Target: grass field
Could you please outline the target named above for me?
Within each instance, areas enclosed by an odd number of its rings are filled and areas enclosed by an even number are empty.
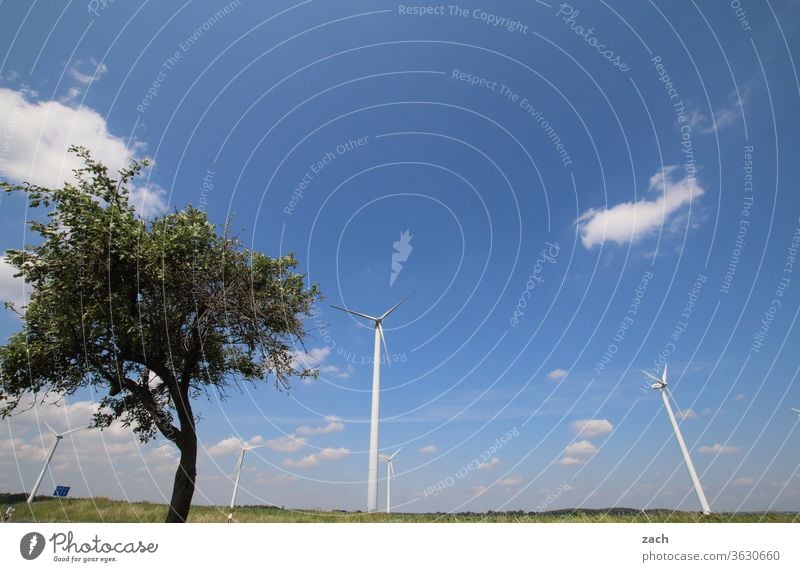
[[[579,509],[536,513],[527,513],[520,511],[480,513],[396,513],[389,515],[384,513],[332,512],[317,510],[292,510],[275,507],[249,506],[236,508],[234,518],[235,522],[264,523],[308,523],[333,522],[380,523],[384,522],[413,523],[437,522],[448,523],[460,522],[583,523],[637,523],[748,522],[787,523],[800,522],[800,513],[716,513],[707,517],[695,512],[680,512],[664,510],[649,510],[645,512],[629,509],[583,510]],[[99,522],[154,523],[163,522],[167,510],[165,505],[146,502],[129,503],[100,497],[89,499],[61,499],[49,497],[39,497],[28,507],[23,494],[0,494],[0,509],[3,513],[8,505],[16,507],[12,522],[44,522],[53,523],[76,522]],[[190,515],[189,522],[204,523],[227,522],[228,507],[193,506]]]

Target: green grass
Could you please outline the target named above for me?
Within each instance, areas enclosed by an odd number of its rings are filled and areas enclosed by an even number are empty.
[[[520,511],[479,513],[397,513],[389,515],[384,513],[332,512],[317,510],[293,510],[263,506],[236,507],[234,521],[254,523],[306,523],[337,522],[379,523],[386,522],[417,523],[437,522],[452,523],[475,522],[568,523],[629,523],[752,522],[785,523],[800,522],[800,513],[716,513],[706,517],[699,513],[662,510],[650,510],[645,513],[630,509],[586,510],[571,510],[542,513],[525,513]],[[167,510],[166,505],[147,502],[123,502],[100,497],[85,499],[61,499],[49,497],[37,497],[29,507],[23,495],[0,494],[0,511],[10,505],[16,507],[13,522],[44,522],[53,523],[76,522],[133,522],[152,523],[163,522]],[[227,521],[228,507],[194,506],[190,514],[189,522],[222,523]]]

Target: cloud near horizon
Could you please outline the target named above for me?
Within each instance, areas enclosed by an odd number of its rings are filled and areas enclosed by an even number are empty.
[[[323,461],[339,459],[350,454],[350,450],[341,446],[340,448],[325,448],[316,453],[305,456],[301,460],[286,459],[281,463],[288,468],[302,469],[312,467]]]

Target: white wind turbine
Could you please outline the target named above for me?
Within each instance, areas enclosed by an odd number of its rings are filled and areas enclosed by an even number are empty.
[[[795,412],[800,416],[800,409],[792,408],[790,409]]]
[[[395,456],[399,453],[402,447],[396,451],[392,454],[387,456],[388,455],[381,454],[380,457],[387,462],[387,483],[386,512],[388,515],[391,511],[391,483],[394,477],[393,460]]]
[[[379,317],[375,317],[337,306],[331,307],[372,321],[375,325],[372,397],[368,478],[368,492],[367,509],[369,513],[377,510],[378,451],[379,433],[380,372],[380,349],[382,343],[387,356],[387,364],[391,364],[383,332],[382,322],[414,293],[413,292]]]
[[[233,512],[238,489],[244,458],[247,451],[267,446],[264,444],[260,445],[250,446],[242,446],[240,454],[234,471],[235,473],[234,487],[230,504],[230,511],[227,518],[229,524],[233,521]]]
[[[54,439],[47,453],[45,461],[39,474],[32,488],[26,503],[30,504],[36,494],[46,472],[50,462],[60,441],[67,435],[71,433],[86,428],[84,427],[79,427],[62,433],[58,433],[44,421],[44,423],[54,435]]]
[[[702,509],[703,514],[708,515],[711,513],[710,508],[690,456],[674,414],[670,403],[668,394],[671,395],[668,387],[667,376],[667,367],[665,363],[663,374],[661,379],[658,378],[645,371],[644,374],[656,383],[651,384],[651,389],[656,389],[660,391],[663,402],[674,430],[675,436],[680,448]]]

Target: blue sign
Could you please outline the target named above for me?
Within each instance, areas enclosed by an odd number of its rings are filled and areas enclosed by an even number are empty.
[[[53,496],[58,497],[67,497],[71,488],[68,486],[57,486],[53,494]]]

